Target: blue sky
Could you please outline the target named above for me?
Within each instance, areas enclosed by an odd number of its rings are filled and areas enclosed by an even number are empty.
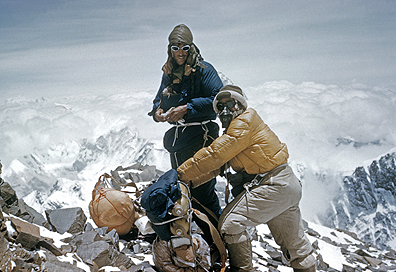
[[[74,95],[84,93],[107,94],[158,88],[161,75],[161,68],[166,58],[167,37],[175,25],[183,22],[190,27],[194,35],[194,41],[201,51],[204,58],[241,87],[255,87],[267,82],[285,80],[298,84],[309,81],[322,84],[342,86],[357,83],[388,88],[396,92],[396,0],[355,1],[351,0],[313,1],[238,1],[234,0],[226,1],[138,1],[34,0],[0,0],[0,35],[1,39],[0,56],[0,101],[12,97],[21,95],[30,97]]]

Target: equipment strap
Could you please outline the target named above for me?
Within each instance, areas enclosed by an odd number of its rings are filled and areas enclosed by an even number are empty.
[[[227,258],[227,251],[218,231],[210,221],[208,217],[203,213],[195,209],[192,209],[194,213],[199,219],[203,221],[209,226],[211,235],[214,242],[221,256],[222,266],[221,272],[225,271],[225,262]]]
[[[257,174],[251,181],[244,184],[243,186],[248,194],[250,194],[250,190],[251,188],[261,184],[261,182],[265,180],[267,178],[271,178],[271,177],[275,171],[283,169],[289,164],[285,163],[265,173],[261,174]]]
[[[123,191],[121,192],[130,193],[135,193],[136,195],[136,197],[141,197],[140,196],[142,193],[138,188],[135,182],[132,181],[132,182],[126,184],[122,184],[116,179],[107,173],[103,173],[99,178],[92,192],[92,199],[96,198],[95,197],[95,196],[100,188],[110,188],[114,189],[111,185],[109,181],[109,179],[111,180],[119,186],[122,187],[126,187],[130,186],[134,188],[135,188],[135,192]]]
[[[208,134],[209,130],[206,124],[213,121],[211,120],[207,120],[200,122],[195,122],[185,123],[183,119],[178,121],[177,122],[177,123],[173,125],[176,129],[175,130],[174,140],[172,146],[174,146],[178,137],[179,129],[180,127],[184,128],[182,129],[182,133],[183,133],[186,127],[192,126],[196,126],[200,125],[205,132],[204,136],[203,136],[205,141],[203,147],[204,147],[209,136],[213,141],[214,139],[210,136]]]
[[[184,127],[188,126],[201,125],[211,122],[213,120],[208,120],[200,122],[195,122],[185,123],[184,121],[180,120],[175,124],[174,125],[174,126],[179,127]]]

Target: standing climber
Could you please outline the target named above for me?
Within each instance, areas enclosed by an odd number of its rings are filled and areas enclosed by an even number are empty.
[[[173,126],[165,133],[163,141],[165,149],[170,152],[171,166],[175,169],[192,156],[201,148],[209,145],[218,136],[219,128],[215,122],[216,114],[213,109],[213,100],[216,95],[223,85],[216,70],[210,63],[203,61],[198,48],[193,42],[193,36],[189,28],[185,24],[180,24],[173,29],[168,38],[169,42],[167,50],[168,58],[162,69],[163,73],[161,84],[153,103],[152,111],[148,114],[157,122],[168,122]],[[204,185],[190,191],[193,197],[214,213],[215,217],[219,216],[221,212],[219,201],[215,191],[216,178],[213,178]]]

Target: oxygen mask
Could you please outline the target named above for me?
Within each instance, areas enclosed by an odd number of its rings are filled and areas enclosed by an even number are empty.
[[[223,128],[227,129],[229,126],[234,117],[231,111],[226,106],[220,114],[219,113],[219,118],[222,124],[222,128]]]
[[[240,106],[240,104],[234,99],[233,99],[225,101],[221,101],[216,104],[217,109],[219,113],[219,118],[222,124],[222,127],[226,129],[227,130],[232,120],[244,111],[244,108]]]
[[[226,129],[227,129],[233,119],[234,119],[235,115],[233,110],[238,109],[238,105],[236,101],[234,99],[230,99],[232,100],[218,102],[216,106],[219,112],[219,118],[222,124],[222,127]]]

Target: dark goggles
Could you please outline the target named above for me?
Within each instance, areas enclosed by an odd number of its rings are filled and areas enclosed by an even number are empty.
[[[220,102],[218,102],[216,106],[219,112],[221,112],[226,108],[230,110],[231,110],[235,107],[236,103],[236,101],[234,100],[230,100],[224,103]]]
[[[180,48],[179,46],[173,45],[172,47],[171,45],[171,50],[175,52],[179,51],[180,49],[186,52],[188,52],[190,50],[191,46],[189,45],[185,45]]]

